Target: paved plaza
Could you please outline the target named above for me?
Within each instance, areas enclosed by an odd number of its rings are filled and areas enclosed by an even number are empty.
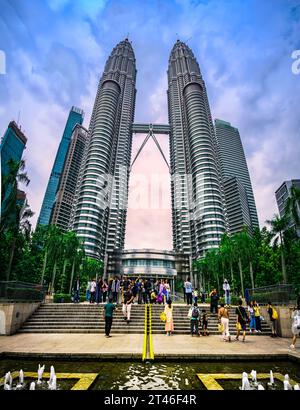
[[[11,336],[0,336],[0,353],[27,355],[38,355],[43,357],[60,355],[74,357],[87,356],[105,358],[141,359],[144,334],[116,334],[112,333],[112,337],[108,339],[101,334],[18,334]],[[219,335],[214,335],[206,337],[192,337],[188,335],[174,335],[169,337],[164,334],[153,335],[154,355],[156,359],[186,359],[190,358],[225,359],[235,358],[248,359],[262,358],[267,355],[276,358],[292,355],[300,359],[300,346],[299,341],[294,350],[289,349],[290,339],[284,338],[271,339],[267,336],[248,336],[245,343],[233,341],[230,343],[222,341]]]

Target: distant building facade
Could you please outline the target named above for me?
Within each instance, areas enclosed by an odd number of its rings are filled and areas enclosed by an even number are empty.
[[[75,193],[79,174],[84,154],[88,139],[88,130],[78,124],[76,124],[73,130],[71,140],[64,165],[54,203],[51,219],[51,223],[60,227],[63,231],[67,231],[69,228],[72,207],[74,202]]]
[[[64,131],[56,156],[49,180],[47,186],[42,205],[39,217],[37,223],[41,225],[47,225],[51,222],[51,217],[59,182],[63,169],[66,157],[70,143],[73,129],[76,124],[82,124],[84,116],[83,110],[73,106],[70,111],[66,125]]]
[[[241,231],[245,225],[248,229],[249,233],[252,233],[254,228],[258,228],[259,225],[256,206],[246,159],[243,147],[238,129],[234,127],[228,122],[222,120],[216,119],[215,124],[216,135],[218,146],[220,164],[225,201],[225,211],[226,213],[229,233],[235,233]]]
[[[276,191],[275,194],[277,204],[279,211],[280,216],[281,218],[285,215],[285,211],[287,200],[290,196],[291,192],[291,188],[294,187],[300,189],[300,179],[292,179],[294,180],[284,181],[282,184]],[[298,237],[300,237],[300,227],[295,227],[295,223],[291,218],[289,221],[289,227],[291,228],[293,227],[297,229],[296,230]],[[298,206],[298,212],[300,218],[300,209]]]

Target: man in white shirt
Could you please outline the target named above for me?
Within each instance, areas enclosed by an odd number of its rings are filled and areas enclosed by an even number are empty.
[[[230,296],[230,286],[227,280],[228,279],[224,279],[223,288],[224,292],[225,304],[226,305],[230,306],[231,301]]]
[[[90,303],[94,303],[95,302],[96,288],[97,284],[96,286],[96,281],[94,278],[91,283],[91,290]]]
[[[192,283],[190,282],[190,278],[188,277],[184,284],[185,292],[187,301],[187,305],[192,305],[192,291],[193,291],[192,287]]]

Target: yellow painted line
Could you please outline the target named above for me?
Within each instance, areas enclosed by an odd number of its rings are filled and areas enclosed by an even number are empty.
[[[224,374],[220,373],[214,374],[216,373],[198,373],[197,375],[208,391],[209,390],[224,390],[222,386],[219,384],[217,380],[233,380],[240,379],[242,382],[242,377],[241,373],[230,373]],[[271,374],[267,373],[258,373],[257,376],[257,380],[262,379],[269,379]],[[283,383],[284,379],[284,375],[280,373],[273,373],[274,380],[275,379],[279,380]],[[298,383],[292,379],[290,379],[290,384],[293,386]]]
[[[149,315],[150,313],[149,322],[149,358],[150,360],[154,360],[153,342],[152,337],[152,304],[150,304],[149,307]]]
[[[99,373],[56,373],[57,380],[68,379],[73,379],[78,380],[74,385],[71,390],[88,390],[89,388],[97,377]],[[24,378],[37,379],[37,372],[24,372]],[[16,371],[11,374],[13,379],[18,378],[20,372]],[[44,372],[43,375],[43,379],[50,379],[50,373]],[[5,376],[0,379],[0,386],[4,384]]]
[[[143,344],[142,357],[142,361],[145,361],[147,356],[147,321],[148,315],[147,308],[147,304],[145,304],[144,322],[144,337]]]

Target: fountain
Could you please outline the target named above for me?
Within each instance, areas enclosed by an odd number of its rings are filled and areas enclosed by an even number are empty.
[[[258,389],[256,390],[265,390],[263,386],[264,385],[258,384]]]
[[[271,369],[270,374],[270,383],[269,381],[267,385],[271,387],[274,386],[274,381],[273,372]]]
[[[38,376],[37,384],[41,384],[42,382],[42,378],[45,367],[45,365],[41,366],[39,363],[38,372],[37,370]]]
[[[248,374],[245,372],[243,372],[242,377],[242,385],[241,390],[251,390],[250,384],[248,378]]]
[[[18,389],[22,388],[24,383],[24,373],[22,369],[21,369],[19,373],[19,382],[16,387]]]
[[[292,390],[292,387],[289,382],[289,376],[287,373],[284,377],[284,381],[283,382],[284,386],[284,390]]]
[[[257,372],[254,370],[252,370],[250,374],[252,378],[252,382],[253,386],[257,387],[256,386],[258,385],[257,380]]]
[[[294,390],[300,390],[300,388],[299,384],[295,384],[297,385],[294,385]]]
[[[29,391],[30,390],[35,390],[35,382],[31,382],[30,385]]]
[[[48,388],[51,390],[56,390],[56,378],[54,366],[51,366],[50,371],[50,378],[48,382],[47,382],[48,384]]]
[[[7,390],[11,390],[12,388],[12,378],[11,373],[10,371],[5,374],[4,385],[4,389]]]

